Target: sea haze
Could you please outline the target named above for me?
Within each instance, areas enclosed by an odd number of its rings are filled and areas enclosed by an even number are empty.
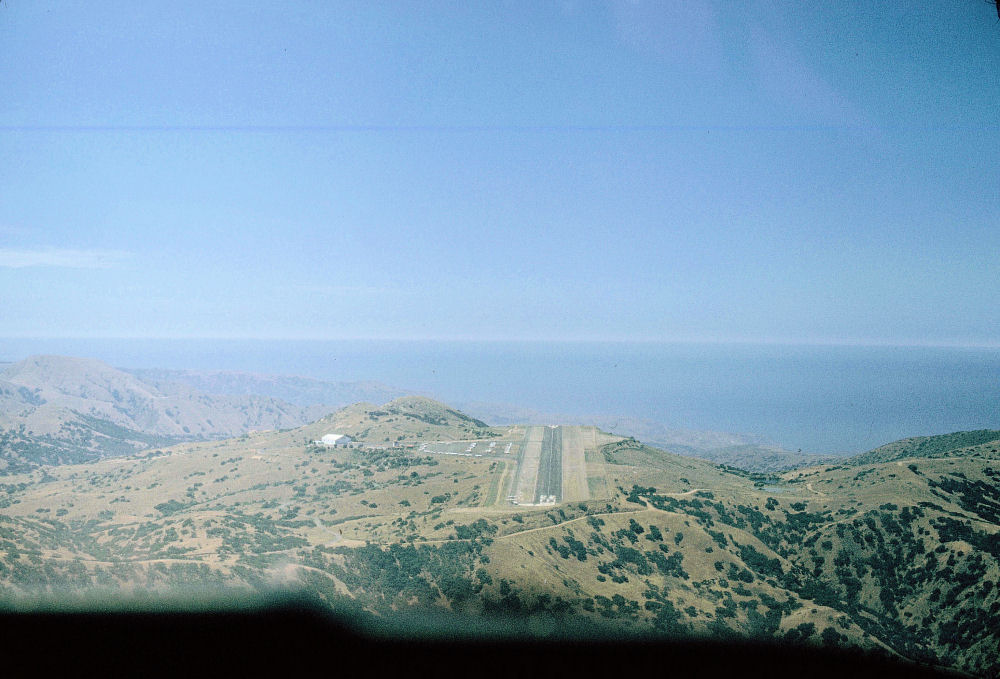
[[[444,401],[505,403],[547,412],[626,415],[659,421],[670,427],[758,434],[786,448],[819,453],[857,453],[903,437],[982,428],[1000,428],[1000,350],[967,348],[818,346],[564,342],[179,340],[95,339],[17,339],[0,339],[0,360],[12,361],[40,353],[95,357],[118,367],[240,371],[296,375],[339,381],[373,380],[427,394]]]

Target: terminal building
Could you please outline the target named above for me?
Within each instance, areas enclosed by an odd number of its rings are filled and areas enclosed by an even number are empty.
[[[345,446],[352,442],[352,438],[346,435],[333,433],[324,435],[319,441],[314,441],[314,443],[332,447],[341,446]]]

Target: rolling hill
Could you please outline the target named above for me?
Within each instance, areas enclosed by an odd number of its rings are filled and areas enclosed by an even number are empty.
[[[147,451],[132,457],[9,474],[0,488],[0,593],[10,606],[25,606],[45,596],[80,597],[223,592],[230,596],[291,586],[340,610],[375,614],[390,624],[401,611],[446,614],[461,619],[502,619],[525,633],[588,623],[627,637],[669,635],[747,638],[769,643],[841,646],[990,676],[1000,670],[1000,446],[974,433],[933,437],[921,448],[937,455],[872,460],[873,456],[778,474],[756,474],[674,454],[590,427],[492,427],[430,399],[408,397],[380,406],[352,405],[304,427]],[[532,453],[540,444],[539,484],[546,469],[545,455],[558,440],[563,447],[562,488],[556,502],[510,503],[516,486],[530,476]],[[355,436],[353,447],[333,449],[310,444],[330,430]],[[570,485],[582,500],[564,500]]]
[[[1000,440],[1000,430],[975,430],[942,435],[907,438],[881,446],[871,451],[852,457],[849,462],[854,465],[859,465],[883,462],[891,462],[911,458],[936,458],[949,456],[974,454],[974,448],[984,446],[995,448]]]
[[[0,372],[0,469],[24,469],[39,464],[56,464],[124,454],[181,441],[229,437],[253,430],[296,427],[314,419],[329,410],[320,407],[303,408],[274,398],[255,395],[223,395],[200,392],[180,382],[152,384],[93,359],[52,356],[34,356],[6,366]]]

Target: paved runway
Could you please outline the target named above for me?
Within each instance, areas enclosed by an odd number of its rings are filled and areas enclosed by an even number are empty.
[[[562,498],[562,427],[545,427],[542,440],[538,477],[534,499],[535,504],[560,502]]]

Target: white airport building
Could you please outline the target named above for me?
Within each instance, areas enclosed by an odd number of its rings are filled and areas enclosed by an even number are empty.
[[[352,442],[351,437],[341,434],[331,433],[325,435],[319,440],[313,442],[317,444],[333,447],[346,445]]]

